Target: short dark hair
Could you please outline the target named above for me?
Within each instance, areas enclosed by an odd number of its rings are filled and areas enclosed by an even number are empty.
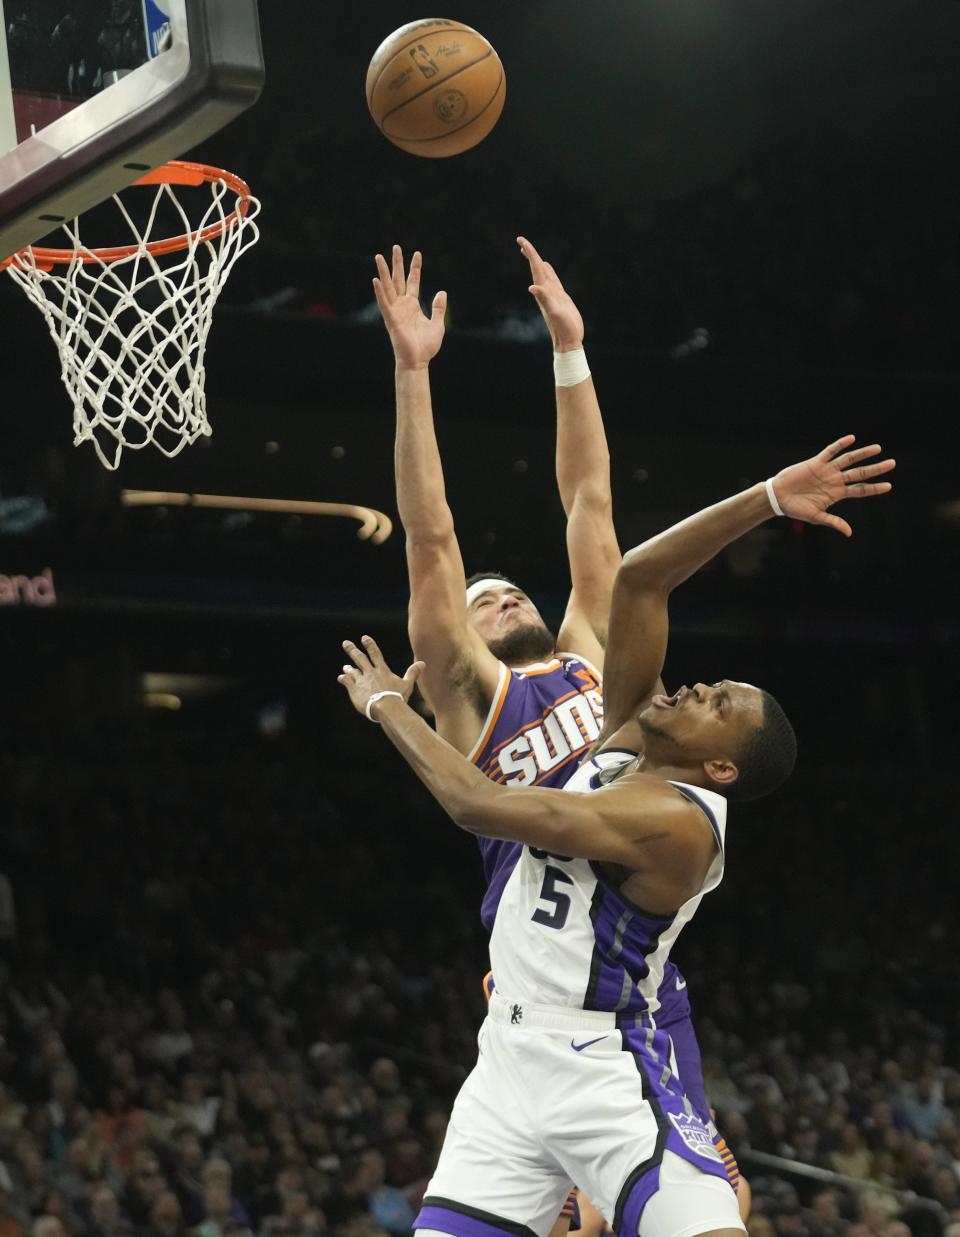
[[[513,581],[501,573],[496,571],[480,571],[472,574],[466,581],[466,588],[468,589],[474,584],[482,580],[487,579],[502,580],[504,584],[514,588],[518,587]]]
[[[760,798],[772,792],[785,782],[792,772],[796,762],[797,742],[794,730],[781,705],[769,692],[762,691],[762,720],[746,739],[736,759],[739,775],[726,792],[729,800],[737,802],[746,802]]]

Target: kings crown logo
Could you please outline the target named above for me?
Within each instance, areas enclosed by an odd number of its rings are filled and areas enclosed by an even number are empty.
[[[706,1127],[698,1117],[691,1115],[668,1113],[670,1120],[686,1147],[695,1154],[703,1158],[722,1163],[722,1158],[714,1144],[710,1134]]]

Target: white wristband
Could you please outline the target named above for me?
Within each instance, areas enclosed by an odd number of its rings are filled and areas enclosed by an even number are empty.
[[[583,347],[576,350],[560,353],[554,352],[553,356],[555,383],[556,387],[569,387],[577,385],[587,379],[591,375]]]
[[[389,690],[383,690],[374,693],[368,701],[365,710],[365,714],[368,720],[375,722],[378,720],[372,717],[371,710],[372,706],[380,700],[386,697],[394,696],[403,700],[404,698],[400,692]]]
[[[774,490],[772,478],[768,478],[764,484],[770,504],[774,513],[778,516],[783,516],[784,513],[778,501]]]

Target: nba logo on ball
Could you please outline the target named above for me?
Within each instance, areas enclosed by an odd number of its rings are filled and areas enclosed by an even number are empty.
[[[445,157],[469,150],[489,134],[501,115],[505,99],[505,75],[499,56],[484,36],[464,24],[446,19],[432,18],[406,24],[386,38],[374,54],[367,71],[366,98],[371,115],[384,136],[402,150],[424,157]],[[455,76],[456,86],[449,84]]]

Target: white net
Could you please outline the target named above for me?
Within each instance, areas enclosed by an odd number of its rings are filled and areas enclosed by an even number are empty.
[[[119,257],[84,246],[77,219],[63,226],[72,255],[67,264],[50,266],[42,249],[27,248],[6,269],[42,313],[61,356],[61,376],[72,400],[75,446],[90,440],[105,467],[116,470],[124,447],[138,449],[151,444],[170,457],[211,431],[206,412],[204,360],[214,306],[235,262],[260,237],[255,220],[261,204],[253,197],[240,198],[238,190],[220,178],[202,186],[159,183],[145,217],[135,222],[131,211],[118,195],[113,200],[130,229],[130,254]],[[185,247],[173,253],[158,253],[172,218],[185,235]],[[177,190],[193,203],[210,192],[200,223],[191,223]]]

